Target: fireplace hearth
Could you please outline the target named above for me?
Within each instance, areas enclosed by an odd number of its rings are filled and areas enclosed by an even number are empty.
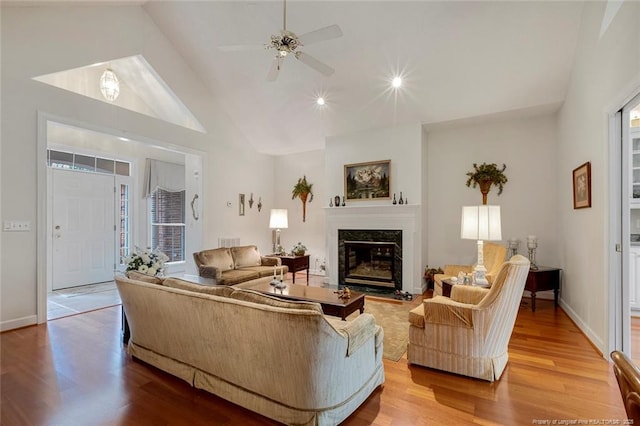
[[[343,285],[354,285],[375,288],[385,288],[402,290],[402,230],[338,230],[339,278],[339,283]]]

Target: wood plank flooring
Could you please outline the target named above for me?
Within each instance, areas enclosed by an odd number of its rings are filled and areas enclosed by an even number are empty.
[[[191,388],[187,383],[129,357],[120,340],[120,307],[111,307],[51,321],[47,324],[5,332],[0,335],[0,362],[1,384],[0,422],[3,426],[28,425],[270,425],[274,422],[205,392]],[[520,309],[510,344],[510,361],[500,381],[491,383],[407,364],[406,355],[398,362],[384,360],[386,381],[343,425],[429,425],[434,424],[531,425],[536,420],[618,420],[626,418],[610,363],[601,357],[561,309],[554,310],[552,301],[539,299],[535,314],[526,303]],[[406,303],[420,304],[420,296]]]

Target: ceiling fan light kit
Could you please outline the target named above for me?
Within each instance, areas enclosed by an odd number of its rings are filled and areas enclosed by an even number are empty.
[[[296,59],[320,73],[326,76],[332,75],[335,70],[317,59],[297,49],[303,46],[335,38],[341,37],[343,33],[338,25],[333,25],[326,27],[297,36],[294,32],[286,30],[286,0],[283,1],[283,27],[279,34],[271,35],[270,42],[263,46],[266,49],[273,49],[277,52],[266,77],[267,81],[275,81],[278,77],[282,62],[289,54],[293,54]],[[249,46],[237,45],[239,46],[220,46],[219,48],[224,51],[243,50]]]

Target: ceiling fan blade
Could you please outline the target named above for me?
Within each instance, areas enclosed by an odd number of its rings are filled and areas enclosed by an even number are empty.
[[[246,51],[263,49],[266,47],[262,44],[248,44],[244,45],[228,45],[218,46],[219,51],[226,51],[224,52],[233,51]]]
[[[335,38],[341,37],[343,34],[339,26],[334,24],[323,28],[300,35],[298,38],[304,46],[311,44]]]
[[[333,74],[335,70],[329,66],[321,62],[315,58],[303,52],[296,52],[295,55],[296,59],[297,59],[314,69],[324,75],[329,76]]]
[[[281,65],[279,57],[275,57],[272,62],[271,66],[268,72],[266,79],[268,81],[275,81],[278,77]]]

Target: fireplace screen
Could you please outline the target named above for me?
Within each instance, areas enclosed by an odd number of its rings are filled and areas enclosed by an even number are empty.
[[[395,265],[394,258],[395,243],[389,242],[351,241],[344,241],[345,255],[344,263],[345,265],[345,283],[359,284],[391,287],[395,287],[394,274]]]

